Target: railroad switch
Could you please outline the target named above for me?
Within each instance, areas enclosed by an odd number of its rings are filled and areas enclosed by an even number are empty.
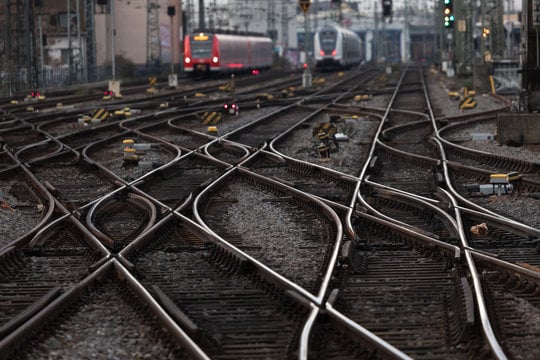
[[[339,141],[347,141],[349,140],[347,135],[340,132],[338,134],[338,129],[335,123],[340,122],[344,119],[338,115],[330,115],[331,121],[322,123],[318,123],[314,128],[312,134],[315,141],[319,143],[317,150],[322,157],[327,158],[331,157],[329,155],[332,150],[339,151]]]
[[[257,97],[257,101],[261,101],[262,100],[267,101],[271,101],[275,99],[275,96],[269,93],[263,93],[256,95]]]
[[[330,158],[330,147],[327,145],[323,143],[320,143],[317,149],[321,158],[326,159]]]
[[[88,125],[92,119],[91,116],[85,114],[85,115],[82,116],[78,118],[78,124],[81,125]]]
[[[201,119],[202,125],[206,126],[209,125],[215,125],[220,123],[222,119],[222,114],[218,112],[206,112],[202,115]]]
[[[476,107],[477,101],[471,96],[469,96],[460,102],[460,108],[461,110],[466,109],[470,109]]]
[[[448,96],[452,99],[455,100],[459,100],[461,96],[462,95],[458,92],[456,91],[450,91],[452,92],[448,92]]]
[[[98,108],[93,111],[90,116],[91,116],[91,123],[99,123],[107,119],[109,116],[110,115],[108,111],[104,108]]]
[[[152,76],[148,78],[149,82],[149,88],[147,88],[146,92],[150,94],[156,94],[157,92],[157,90],[155,86],[157,83],[157,78],[154,76]]]
[[[133,163],[135,163],[139,161],[139,157],[137,153],[137,151],[134,147],[134,140],[130,139],[124,139],[122,143],[124,147],[123,152],[123,156],[124,162]]]
[[[130,163],[139,161],[139,157],[136,152],[137,152],[136,149],[132,148],[124,148],[124,162],[130,162]]]
[[[520,186],[522,178],[522,175],[517,172],[512,172],[505,174],[490,174],[490,183],[492,186],[492,192],[500,196],[503,192],[507,194],[512,191],[514,187],[519,191]]]
[[[480,224],[471,226],[470,231],[473,234],[477,236],[484,237],[488,234],[488,227],[486,223],[482,223]]]
[[[358,94],[360,95],[356,95],[353,99],[355,102],[359,102],[368,101],[372,99],[372,95],[370,94]]]
[[[216,126],[209,126],[207,129],[207,133],[210,135],[218,137],[219,136],[218,129]]]
[[[125,108],[117,110],[114,111],[113,114],[115,118],[127,118],[131,117],[132,113],[130,108],[128,107]]]
[[[218,89],[221,91],[226,92],[228,92],[232,90],[232,85],[230,84],[222,84],[224,85],[220,85]]]
[[[451,91],[447,93],[449,97],[454,100],[459,100],[459,109],[461,110],[474,108],[478,104],[474,97],[477,93],[473,90],[470,90],[466,87],[462,87],[461,92],[455,91]]]

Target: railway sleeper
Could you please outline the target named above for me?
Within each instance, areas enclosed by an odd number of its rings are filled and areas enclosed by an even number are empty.
[[[161,288],[157,285],[152,285],[152,288],[158,299],[161,304],[172,317],[175,321],[179,323],[183,329],[187,331],[190,335],[198,337],[200,334],[199,328],[195,322],[190,318],[175,304],[173,300],[169,298]]]
[[[15,268],[21,267],[24,263],[23,257],[20,251],[16,250],[15,246],[8,246],[0,251],[0,274],[2,277],[6,276],[11,273],[15,270]]]
[[[211,253],[209,259],[214,262],[225,270],[231,273],[236,274],[240,274],[246,271],[248,263],[247,259],[242,259],[231,252],[225,249],[218,245],[212,246]]]
[[[9,321],[0,326],[0,338],[4,337],[10,333],[16,328],[33,316],[59,296],[62,290],[58,285],[50,290],[39,299],[31,304],[24,310],[18,314]]]

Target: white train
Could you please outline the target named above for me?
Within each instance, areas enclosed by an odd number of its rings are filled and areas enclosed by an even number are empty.
[[[352,31],[334,24],[327,24],[317,30],[314,37],[314,55],[316,68],[320,70],[334,70],[348,68],[358,65],[364,60],[364,51],[362,41],[358,35]]]

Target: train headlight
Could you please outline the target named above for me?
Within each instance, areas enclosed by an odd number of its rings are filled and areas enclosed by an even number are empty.
[[[335,49],[332,51],[332,56],[336,56],[337,52]]]
[[[217,56],[213,56],[215,57],[212,57],[212,62],[214,63],[218,63],[219,59]]]
[[[185,58],[185,63],[187,64],[191,63],[191,59],[188,57]]]
[[[325,55],[325,52],[322,50],[320,50],[320,55],[323,56]]]

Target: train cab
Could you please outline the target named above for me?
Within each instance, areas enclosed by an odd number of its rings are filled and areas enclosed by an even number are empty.
[[[184,43],[184,71],[194,73],[208,73],[213,68],[219,66],[219,57],[215,50],[214,42],[214,38],[213,34],[201,33],[186,36]]]

